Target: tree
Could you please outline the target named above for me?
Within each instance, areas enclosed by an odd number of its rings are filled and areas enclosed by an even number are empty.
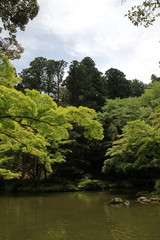
[[[45,71],[47,63],[47,59],[42,57],[37,57],[31,62],[30,63],[30,67],[22,70],[23,71],[19,74],[22,79],[22,80],[16,87],[17,90],[22,90],[20,91],[24,92],[24,89],[34,89],[41,92],[44,90],[44,83]]]
[[[148,107],[150,108],[154,108],[158,106],[159,104],[160,106],[160,82],[158,81],[154,81],[153,83],[149,84],[145,90],[144,95],[143,93],[141,97],[140,100],[141,98],[141,103],[143,107],[148,108]]]
[[[63,78],[64,73],[64,69],[67,65],[67,63],[66,62],[62,60],[58,61],[52,60],[48,60],[45,58],[41,57],[37,57],[30,63],[30,67],[26,69],[23,69],[21,73],[20,72],[20,76],[23,80],[16,87],[16,89],[22,91],[23,93],[26,88],[30,89],[34,89],[42,93],[46,93],[53,98],[58,102],[59,102],[60,98],[60,88]]]
[[[16,35],[17,31],[18,28],[23,31],[25,30],[25,27],[29,21],[30,20],[34,19],[37,15],[39,10],[39,6],[38,5],[37,0],[11,0],[5,1],[7,0],[1,0],[0,3],[0,16],[3,28],[2,26],[0,29],[0,33],[1,33],[5,32],[4,37],[2,35],[0,38],[0,52],[2,52],[8,57],[11,59],[20,58],[21,54],[23,51],[23,49],[16,39]],[[5,35],[8,33],[8,36]]]
[[[130,85],[130,90],[131,94],[130,92],[130,97],[138,97],[142,95],[143,94],[146,87],[146,83],[145,85],[143,82],[136,79],[132,80],[129,81]]]
[[[131,177],[131,172],[137,173],[139,171],[147,173],[153,177],[157,177],[157,172],[159,172],[160,167],[159,150],[160,130],[159,132],[160,122],[160,89],[160,83],[156,81],[149,85],[142,96],[134,99],[138,99],[138,105],[135,104],[135,109],[131,106],[131,113],[128,112],[128,119],[126,119],[126,123],[123,125],[122,132],[112,143],[111,147],[107,151],[107,158],[104,163],[103,172],[108,173],[112,171],[117,172],[128,173]],[[135,116],[134,116],[133,112],[135,112]],[[127,100],[132,100],[132,98]],[[122,106],[122,108],[126,108]],[[124,116],[122,113],[122,117]]]
[[[102,112],[98,114],[98,118],[104,127],[105,133],[105,137],[109,140],[115,140],[122,131],[123,127],[127,124],[128,121],[132,121],[136,119],[139,119],[142,114],[141,103],[140,98],[136,97],[129,98],[119,99],[120,98],[114,99],[107,99],[107,100],[103,108],[102,107]]]
[[[62,146],[68,141],[69,135],[68,131],[72,128],[74,124],[82,127],[84,136],[89,139],[95,138],[100,140],[103,136],[101,124],[94,120],[96,116],[96,112],[94,110],[83,107],[76,108],[72,107],[65,108],[57,106],[53,99],[46,94],[41,94],[35,90],[26,90],[25,94],[12,88],[9,88],[3,85],[3,78],[0,87],[0,105],[1,103],[0,118],[0,175],[6,178],[20,177],[20,175],[25,176],[25,174],[37,180],[48,171],[48,172],[52,171],[52,166],[54,162],[60,162],[65,161],[65,156],[64,158],[65,151]],[[8,63],[7,67],[10,72],[12,68]],[[13,78],[13,83],[17,80]]]
[[[54,86],[52,87],[51,88],[47,82],[46,84],[47,88],[49,89],[48,94],[53,91],[54,91],[54,92],[53,96],[57,103],[59,103],[60,99],[60,90],[63,79],[64,74],[64,70],[67,66],[67,62],[63,61],[65,60],[56,61],[52,60],[48,60],[47,64],[47,68],[46,73],[48,72],[48,69],[50,65],[52,65],[51,67],[55,66],[54,67],[54,71],[51,72],[51,78],[52,76],[51,82],[54,82]]]
[[[153,83],[155,81],[160,81],[160,77],[157,77],[157,75],[153,74],[151,76],[151,82]]]
[[[123,133],[120,137],[120,139],[115,141],[112,148],[108,149],[107,156],[111,157],[107,159],[104,164],[103,171],[109,171],[113,167],[116,171],[120,171],[124,172],[128,171],[132,169],[147,169],[160,168],[160,161],[159,157],[160,153],[159,146],[160,133],[156,122],[156,125],[148,124],[143,120],[136,120],[128,123],[123,129]],[[158,123],[159,126],[159,120]]]
[[[95,63],[94,62],[91,58],[87,57],[85,57],[81,62],[75,61],[72,62],[69,69],[69,73],[65,81],[65,85],[68,91],[68,103],[74,106],[85,106],[98,110],[103,106],[105,99],[105,81],[103,77],[101,72],[95,67]]]
[[[4,55],[0,54],[0,84],[9,88],[13,88],[18,81],[21,81],[21,79],[17,77],[15,77],[15,73],[14,69],[13,69],[11,64],[8,60]]]
[[[160,7],[160,3],[159,0],[144,0],[141,5],[133,6],[128,12],[126,15],[131,21],[135,26],[141,25],[145,25],[143,26],[148,27],[153,24],[153,23],[156,19],[156,18],[160,16],[160,13],[158,11]],[[122,2],[125,2],[127,0],[122,0]]]
[[[125,79],[125,74],[119,70],[117,69],[111,68],[105,72],[106,85],[107,89],[107,97],[110,99],[121,98],[125,98],[130,96],[130,92],[129,81]]]

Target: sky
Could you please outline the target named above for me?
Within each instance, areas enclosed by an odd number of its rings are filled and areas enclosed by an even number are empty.
[[[160,68],[159,69],[160,53],[160,39],[159,28],[160,20],[156,21],[153,26],[146,28],[142,26],[136,27],[130,22],[128,18],[124,16],[131,7],[141,0],[128,0],[125,4],[121,5],[121,0],[38,0],[40,10],[36,18],[28,23],[25,31],[18,31],[17,38],[25,50],[21,58],[12,62],[18,73],[22,71],[22,69],[29,67],[29,63],[37,57],[41,56],[48,59],[61,60],[68,62],[68,67],[73,60],[80,61],[87,56],[93,59],[98,69],[104,74],[109,68],[115,68],[123,72],[128,80],[137,79],[146,83],[150,83],[152,74],[159,76]]]

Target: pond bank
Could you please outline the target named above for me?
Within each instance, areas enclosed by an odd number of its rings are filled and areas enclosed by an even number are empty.
[[[127,182],[121,181],[114,182],[108,181],[85,179],[85,180],[70,181],[64,180],[61,182],[55,183],[57,182],[46,182],[42,181],[37,184],[35,184],[35,182],[28,180],[24,180],[22,181],[18,180],[2,181],[0,185],[0,191],[3,192],[21,192],[42,193],[46,193],[63,192],[67,192],[88,191],[97,191],[113,193],[133,193],[133,195],[135,195],[139,192],[147,192],[151,193],[153,190],[153,186],[147,186],[148,187],[146,190],[146,186],[133,186],[133,185]],[[143,194],[139,196],[147,196]]]

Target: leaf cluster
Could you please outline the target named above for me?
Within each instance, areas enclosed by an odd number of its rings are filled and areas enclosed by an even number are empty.
[[[27,89],[24,94],[11,87],[14,82],[16,82],[16,78],[13,77],[12,66],[8,64],[7,66],[12,74],[7,75],[3,74],[5,71],[4,62],[2,62],[2,72],[0,76],[3,76],[0,87],[0,103],[1,107],[0,112],[0,154],[1,160],[0,162],[1,176],[3,172],[6,177],[9,169],[13,175],[17,173],[18,168],[23,175],[24,173],[25,166],[22,165],[25,156],[28,156],[28,162],[30,162],[30,170],[32,172],[33,162],[36,167],[36,173],[39,169],[47,171],[52,171],[52,164],[55,162],[61,162],[65,160],[63,145],[67,140],[68,142],[69,135],[68,131],[76,124],[84,128],[84,136],[90,139],[94,138],[98,139],[102,139],[103,133],[101,124],[95,120],[96,114],[94,110],[83,107],[75,108],[77,107],[69,107],[65,108],[57,106],[53,99],[46,94],[41,94],[37,91]],[[5,86],[11,75],[12,76],[10,88]],[[22,162],[18,166],[19,162]]]
[[[141,5],[135,6],[132,7],[125,16],[127,16],[135,26],[144,25],[146,28],[153,24],[153,23],[156,19],[156,18],[160,16],[160,13],[158,11],[160,7],[160,3],[159,0],[145,0]]]
[[[25,30],[25,27],[29,21],[30,20],[37,16],[39,10],[39,6],[38,5],[37,0],[1,0],[0,3],[0,18],[2,23],[2,27],[0,29],[0,33],[4,35],[6,37],[0,37],[0,51],[4,53],[5,53],[5,55],[11,59],[20,58],[21,54],[23,51],[23,49],[16,39],[16,33],[18,28],[23,31]]]
[[[159,82],[154,82],[146,89],[144,94],[139,98],[139,108],[137,104],[137,111],[135,114],[134,119],[129,119],[123,127],[122,132],[117,139],[113,142],[112,146],[108,149],[106,154],[107,158],[104,163],[103,171],[107,172],[112,169],[119,171],[127,171],[131,169],[145,169],[160,168],[160,152],[159,148],[160,140],[160,103],[159,105],[160,97],[160,91],[158,91],[160,84]]]

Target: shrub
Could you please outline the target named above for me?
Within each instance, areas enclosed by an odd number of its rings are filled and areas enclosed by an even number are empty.
[[[78,189],[81,190],[102,190],[102,181],[100,180],[92,180],[87,177],[85,177],[78,185]]]
[[[155,183],[154,189],[156,194],[159,194],[160,196],[160,180],[157,180]]]

